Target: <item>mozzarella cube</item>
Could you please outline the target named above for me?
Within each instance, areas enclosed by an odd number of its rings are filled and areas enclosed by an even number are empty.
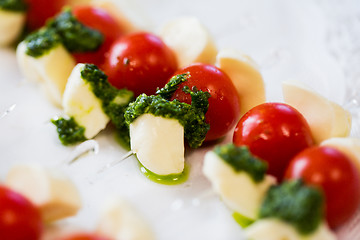
[[[266,98],[265,93],[265,87],[264,82],[262,76],[258,70],[258,67],[255,63],[250,57],[232,49],[222,49],[218,54],[216,59],[216,63],[222,71],[223,71],[227,74],[232,81],[239,95],[240,101],[240,110],[242,116],[244,114],[252,108],[260,104],[265,102]]]
[[[26,43],[23,42],[18,45],[17,51],[17,60],[19,64],[20,68],[26,79],[37,82],[43,84],[44,89],[50,99],[56,106],[61,106],[62,98],[65,88],[68,79],[72,71],[76,64],[74,59],[72,56],[65,48],[62,44],[58,44],[52,49],[41,56],[36,58],[30,56],[26,54]]]
[[[308,235],[302,235],[297,232],[295,228],[289,224],[277,219],[270,218],[266,219],[262,219],[257,221],[245,229],[245,234],[247,239],[256,240],[317,240],[337,240],[336,236],[328,227],[325,223],[321,223],[315,232]]]
[[[42,79],[39,73],[35,67],[34,67],[36,59],[26,54],[27,48],[26,43],[22,40],[17,47],[16,52],[16,58],[21,72],[26,80],[32,82],[41,82]]]
[[[143,114],[130,124],[130,137],[131,149],[137,156],[142,165],[155,174],[162,175],[179,174],[183,172],[185,159],[184,158],[184,127],[175,119],[164,118],[150,114]]]
[[[35,165],[19,165],[10,170],[6,179],[6,185],[28,198],[29,200],[39,208],[45,222],[50,222],[74,215],[77,213],[81,206],[81,199],[78,190],[70,179],[60,172]]]
[[[206,153],[204,161],[203,170],[204,175],[209,179],[216,193],[220,195],[222,199],[229,208],[242,215],[250,219],[256,219],[261,205],[265,195],[270,186],[275,184],[277,182],[273,176],[266,175],[262,182],[257,183],[244,171],[237,172],[227,163],[219,157],[216,153],[210,151]]]
[[[206,28],[202,25],[198,19],[193,17],[182,17],[169,22],[163,26],[159,33],[160,36],[166,44],[174,51],[177,58],[178,63],[179,67],[184,67],[192,63],[198,62],[203,63],[214,64],[216,59],[217,49],[213,40]]]
[[[25,23],[25,19],[26,17],[25,12],[19,12],[4,10],[0,9],[0,47],[3,46],[7,46],[12,43],[18,38],[22,31]]]
[[[102,108],[102,104],[101,100],[96,97],[93,92],[89,83],[81,77],[81,72],[85,65],[86,64],[78,64],[73,70],[68,80],[64,93],[62,104],[65,114],[74,118],[77,123],[85,128],[85,132],[84,134],[87,139],[90,139],[97,135],[102,129],[104,129],[109,121],[109,117],[105,114]]]
[[[154,235],[148,224],[144,220],[135,210],[132,206],[122,199],[113,199],[106,204],[104,208],[97,228],[97,232],[101,235],[105,236],[111,239],[118,240],[151,240],[155,239]]]
[[[314,139],[316,143],[320,143],[326,139],[334,137],[345,137],[349,136],[351,128],[351,114],[339,105],[329,100],[308,88],[300,83],[290,82],[284,82],[282,86],[283,88],[284,101],[298,110],[304,117],[307,121],[311,130]]]

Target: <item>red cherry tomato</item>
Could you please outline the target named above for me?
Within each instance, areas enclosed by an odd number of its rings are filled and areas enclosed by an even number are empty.
[[[255,107],[247,112],[240,120],[235,129],[233,139],[234,145],[247,145],[252,153],[267,162],[269,166],[268,173],[275,176],[280,180],[283,176],[285,170],[292,157],[302,150],[313,145],[313,141],[309,127],[303,116],[295,109],[288,105],[280,103],[265,103]]]
[[[89,233],[79,233],[77,234],[72,235],[61,239],[62,240],[109,240],[109,238],[107,238],[97,235]]]
[[[226,74],[213,65],[197,63],[199,64],[194,64],[179,70],[174,75],[190,72],[190,77],[186,82],[182,83],[173,96],[172,99],[177,99],[182,102],[191,103],[191,96],[182,91],[183,86],[189,86],[190,90],[194,85],[200,90],[209,92],[211,96],[209,99],[209,108],[205,116],[207,121],[210,125],[210,129],[206,136],[206,140],[214,140],[225,136],[236,124],[240,116],[239,105],[239,97],[235,88],[230,78]]]
[[[0,239],[5,240],[36,240],[40,239],[43,227],[41,216],[39,210],[29,201],[21,195],[3,186],[0,186]]]
[[[79,53],[75,53],[73,54],[75,58],[78,63],[92,63],[99,66],[104,62],[105,56],[109,50],[112,44],[117,38],[123,34],[123,29],[115,19],[108,13],[103,9],[91,6],[78,6],[71,10],[76,19],[86,26],[99,31],[102,33],[105,39],[103,43],[99,49],[93,52]]]
[[[167,82],[169,77],[174,73],[177,68],[177,64],[175,56],[172,52],[159,37],[149,33],[136,33],[121,37],[116,41],[115,41],[110,50],[109,55],[106,59],[103,68],[108,77],[111,84],[119,89],[126,88],[134,92],[136,96],[142,93],[146,93],[148,95],[153,95],[158,87],[163,87]]]
[[[27,15],[27,19],[26,22],[28,27],[31,31],[37,29],[41,27],[45,24],[46,20],[54,16],[59,12],[60,12],[67,2],[67,0],[25,0],[25,1],[28,5]]]
[[[285,176],[286,179],[290,179],[301,178],[308,184],[319,186],[324,191],[326,202],[326,217],[331,228],[335,228],[343,224],[353,215],[360,205],[360,175],[355,164],[346,156],[342,153],[335,149],[330,147],[321,146],[309,148],[301,152],[292,159],[286,171]]]

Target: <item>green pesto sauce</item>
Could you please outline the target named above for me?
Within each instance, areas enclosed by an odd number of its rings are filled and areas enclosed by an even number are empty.
[[[170,80],[163,88],[159,89],[157,89],[156,94],[159,95],[165,99],[170,99],[175,91],[177,90],[180,84],[186,81],[189,76],[190,75],[186,73],[184,74],[180,74],[173,77]]]
[[[237,172],[244,171],[250,175],[252,179],[256,182],[261,182],[264,178],[265,174],[267,170],[267,163],[253,156],[250,152],[246,146],[242,146],[238,147],[233,144],[226,144],[228,145],[216,146],[213,150],[216,154],[233,168]]]
[[[150,180],[157,183],[167,185],[176,185],[181,184],[187,181],[189,174],[189,168],[185,163],[185,166],[183,172],[179,174],[162,175],[158,175],[152,172],[145,167],[138,161],[140,169],[141,172]]]
[[[184,128],[184,136],[192,149],[201,146],[210,127],[210,125],[205,122],[205,114],[209,108],[208,99],[211,95],[207,92],[199,91],[195,88],[191,90],[185,87],[183,91],[191,95],[192,102],[191,105],[176,100],[170,101],[166,98],[170,98],[173,93],[179,86],[182,82],[186,81],[189,76],[188,74],[182,74],[174,76],[163,88],[156,91],[157,95],[148,96],[144,94],[139,95],[135,101],[129,104],[129,106],[126,110],[124,117],[127,124],[130,125],[135,119],[144,114],[148,113],[166,118],[177,119]]]
[[[129,130],[128,126],[125,122],[124,113],[128,105],[133,99],[133,92],[129,91],[125,89],[118,89],[112,86],[108,81],[108,79],[104,72],[103,72],[96,66],[92,64],[86,64],[81,72],[81,76],[84,80],[90,84],[92,91],[97,98],[101,100],[102,104],[102,109],[108,116],[116,128],[118,133],[121,135],[125,145],[130,146]]]
[[[68,119],[60,118],[56,120],[52,119],[51,121],[57,128],[58,135],[60,140],[63,145],[69,145],[84,141],[86,140],[86,139],[84,135],[85,131],[85,127],[79,126],[77,122],[72,118]]]
[[[117,130],[115,134],[115,139],[118,144],[126,150],[130,151],[131,150],[130,141],[129,131],[125,131]]]
[[[236,222],[243,228],[245,228],[252,224],[254,221],[254,220],[244,216],[244,215],[241,214],[237,212],[234,212],[232,215]]]
[[[210,127],[205,121],[205,114],[203,111],[203,109],[197,108],[192,105],[180,102],[177,100],[170,101],[163,98],[159,95],[148,96],[145,94],[140,94],[134,102],[130,103],[128,108],[126,109],[124,117],[127,124],[130,125],[135,119],[144,114],[149,113],[153,114],[155,116],[159,116],[172,119],[177,119],[184,128],[184,136],[187,141],[192,148],[196,148],[201,146]]]
[[[313,233],[319,226],[324,216],[323,208],[324,206],[324,198],[321,192],[316,188],[304,184],[302,180],[294,180],[290,181],[286,181],[278,185],[270,187],[260,209],[259,218],[271,218],[273,217],[278,218],[292,225],[300,234],[305,235]]]
[[[0,0],[0,9],[9,11],[18,12],[25,12],[27,9],[27,5],[24,0]]]
[[[72,11],[68,8],[55,18],[49,21],[46,25],[47,28],[54,29],[59,36],[66,49],[72,52],[83,52],[94,51],[98,49],[104,40],[104,36],[98,31],[85,26],[76,19],[71,12]]]
[[[24,41],[26,45],[27,49],[26,50],[26,54],[35,58],[41,57],[42,56],[61,43],[60,37],[56,34],[55,30],[46,28],[43,28],[27,36]]]

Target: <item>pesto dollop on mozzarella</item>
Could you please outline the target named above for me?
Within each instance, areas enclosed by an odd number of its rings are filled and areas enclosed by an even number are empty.
[[[210,127],[205,121],[205,114],[208,108],[208,99],[211,95],[207,92],[199,91],[195,88],[192,90],[186,88],[182,90],[191,95],[192,101],[191,105],[177,100],[171,101],[167,100],[178,87],[181,82],[186,81],[187,75],[185,74],[174,76],[171,80],[164,88],[158,90],[156,95],[147,96],[146,94],[139,95],[135,101],[129,104],[129,107],[126,109],[125,116],[126,123],[130,125],[134,121],[143,114],[149,113],[155,116],[160,116],[164,118],[175,119],[184,127],[184,135],[190,146],[190,147],[195,148],[201,146]]]
[[[69,116],[75,119],[76,123],[81,126],[85,128],[84,134],[85,138],[90,139],[97,135],[101,130],[105,128],[109,120],[108,116],[104,112],[102,108],[102,104],[101,99],[97,98],[94,94],[91,86],[87,81],[82,78],[81,74],[86,64],[78,64],[74,69],[71,74],[68,80],[66,87],[62,104],[64,109],[64,113]]]
[[[59,15],[55,18],[47,22],[46,27],[49,29],[53,29],[60,37],[61,41],[68,51],[73,52],[80,52],[95,51],[100,47],[104,40],[104,36],[98,31],[94,29],[88,27],[79,22],[76,18],[72,13],[70,8],[67,8]]]
[[[133,98],[133,92],[123,89],[119,90],[110,85],[105,74],[97,67],[92,64],[78,64],[73,70],[68,80],[65,91],[62,104],[66,115],[69,116],[69,119],[59,118],[61,119],[52,121],[57,127],[59,137],[63,144],[70,144],[74,143],[95,137],[100,131],[106,127],[107,123],[111,120],[117,129],[128,133],[128,129],[124,119],[124,112],[128,104]]]
[[[291,180],[282,182],[280,185],[275,186],[271,186],[265,197],[259,212],[259,216],[261,219],[272,218],[277,218],[293,226],[299,234],[306,235],[310,234],[316,231],[316,230],[324,218],[324,198],[322,192],[318,189],[314,187],[305,185],[301,180]]]
[[[249,160],[248,154],[243,154],[244,158],[237,160],[223,160],[222,155],[228,151],[222,150],[223,154],[219,154],[214,151],[210,151],[206,153],[204,161],[203,170],[204,174],[211,182],[215,192],[219,194],[228,207],[237,213],[251,220],[255,220],[258,216],[259,209],[268,189],[272,185],[277,181],[272,177],[265,174],[264,169],[266,170],[266,164],[262,167],[257,167],[263,164],[260,160],[256,159]],[[254,179],[251,172],[255,171],[259,171],[258,181]],[[227,158],[234,158],[234,154],[230,154]],[[259,170],[251,170],[251,168],[259,168]],[[219,147],[226,149],[227,145]],[[241,149],[241,151],[247,151],[247,149]],[[237,168],[233,166],[237,164]]]

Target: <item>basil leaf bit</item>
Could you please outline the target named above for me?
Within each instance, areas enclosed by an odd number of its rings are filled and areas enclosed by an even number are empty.
[[[104,37],[102,33],[94,29],[87,27],[78,21],[73,15],[69,7],[59,15],[55,18],[47,22],[46,27],[54,29],[60,37],[62,42],[68,51],[73,52],[85,52],[94,51],[98,49],[104,41]]]
[[[190,73],[183,73],[185,74],[181,74],[173,76],[167,84],[162,88],[161,89],[157,88],[156,94],[157,94],[164,98],[165,99],[169,100],[172,96],[174,92],[178,89],[180,84],[186,81],[190,77]]]
[[[264,178],[268,167],[266,162],[259,159],[252,155],[246,146],[236,146],[233,144],[226,144],[228,145],[216,146],[213,151],[223,160],[228,164],[237,172],[243,171],[250,175],[254,182],[261,182]]]
[[[0,9],[3,10],[17,12],[25,12],[28,8],[28,7],[25,1],[23,0],[0,0]]]
[[[260,209],[260,218],[268,218],[273,217],[278,218],[294,226],[299,233],[305,235],[313,233],[318,227],[324,217],[324,197],[321,191],[314,187],[305,185],[301,179],[296,180],[286,181],[279,185],[270,187]]]
[[[71,119],[60,118],[56,120],[52,119],[51,121],[57,128],[58,135],[60,140],[63,145],[69,145],[85,141],[86,139],[84,135],[85,132],[85,128],[77,124],[77,123],[73,117],[69,118]]]

